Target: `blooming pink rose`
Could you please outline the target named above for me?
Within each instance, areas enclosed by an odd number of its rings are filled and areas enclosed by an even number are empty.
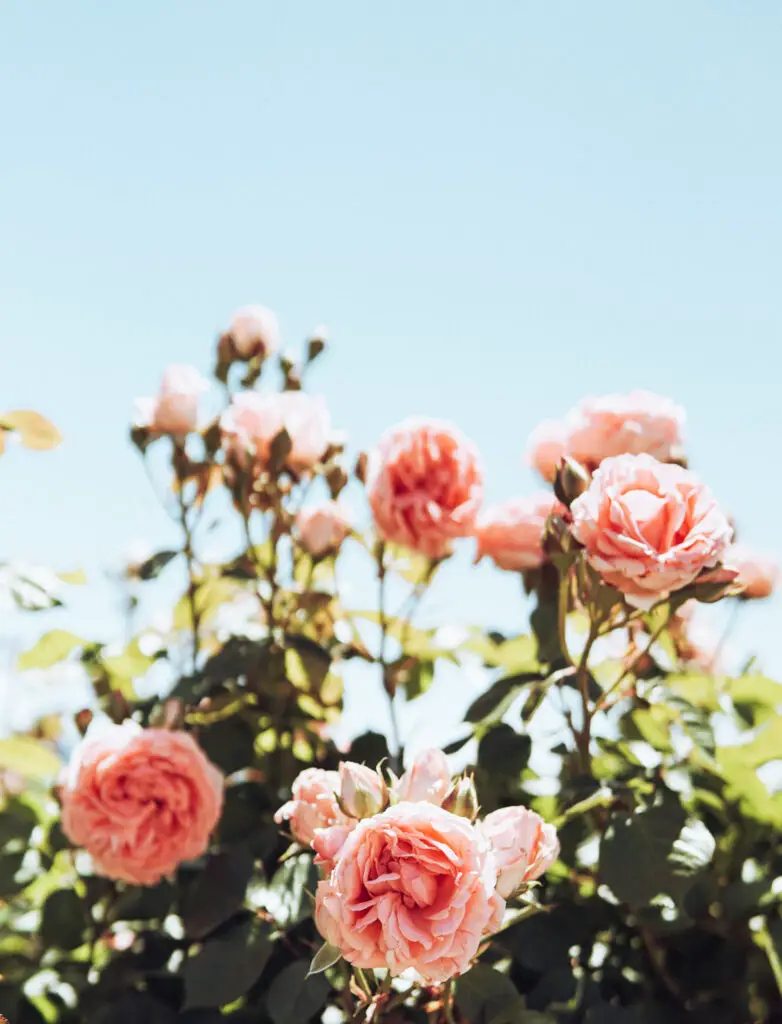
[[[624,593],[629,603],[648,608],[658,600],[694,581],[701,571],[717,565],[730,543],[733,530],[711,493],[693,474],[676,465],[665,465],[648,455],[622,455],[604,461],[594,475],[588,490],[571,505],[573,535],[585,547],[588,560],[606,582]]]
[[[431,558],[440,558],[449,553],[452,539],[469,536],[472,532],[482,497],[482,471],[476,447],[452,425],[434,420],[412,418],[387,431],[370,457],[369,499],[377,529],[383,538],[419,552]]]
[[[505,904],[496,891],[497,865],[486,838],[466,819],[427,804],[402,802],[371,818],[364,819],[345,839],[329,877],[319,883],[316,895],[315,922],[326,941],[340,950],[347,961],[361,968],[387,967],[393,976],[413,967],[427,982],[442,982],[469,969],[484,936],[499,927]]]
[[[726,554],[725,561],[728,565],[738,571],[737,583],[743,588],[740,596],[745,599],[759,599],[769,597],[773,592],[779,579],[779,568],[773,560],[759,555],[742,545],[733,545]]]
[[[536,880],[558,859],[560,846],[555,827],[544,822],[540,816],[524,807],[515,806],[501,809],[489,814],[477,827],[490,843],[499,867],[497,891],[506,900],[524,884]]]
[[[277,317],[271,310],[259,305],[252,305],[241,308],[234,314],[229,327],[229,333],[235,354],[239,359],[248,360],[258,355],[266,357],[278,348],[280,339]]]
[[[329,827],[317,829],[313,839],[311,845],[316,854],[314,862],[321,867],[325,878],[331,874],[345,842],[348,836],[354,829],[356,822],[352,820],[350,825],[336,825]]]
[[[201,394],[208,389],[208,385],[195,367],[188,365],[172,365],[165,369],[158,395],[154,398],[139,398],[135,403],[134,426],[146,429],[153,433],[160,435],[168,434],[178,436],[183,436],[198,428],[199,399]]]
[[[479,516],[476,526],[476,537],[477,543],[476,562],[485,557],[491,558],[499,569],[518,572],[538,567],[546,560],[542,545],[547,519],[555,512],[562,514],[565,510],[552,493],[542,492],[531,497],[509,500],[484,509]]]
[[[340,810],[336,795],[339,790],[340,782],[338,772],[315,768],[308,768],[301,772],[294,781],[292,788],[292,799],[282,806],[273,817],[278,824],[287,822],[294,839],[302,845],[308,845],[312,843],[316,830],[334,825],[352,825],[351,820]]]
[[[669,399],[647,391],[635,391],[628,394],[614,394],[583,400],[567,417],[567,453],[589,469],[594,469],[606,458],[624,454],[648,454],[663,462],[669,461],[683,446],[684,410]]]
[[[312,507],[301,509],[296,516],[296,524],[303,548],[315,558],[338,550],[344,540],[350,534],[351,526],[346,511],[340,502],[333,500]]]
[[[263,464],[268,460],[272,442],[284,428],[291,439],[291,450],[286,462],[294,469],[300,472],[311,468],[324,454],[330,442],[331,423],[328,409],[323,398],[309,395],[300,391],[265,394],[250,391],[237,394],[221,418],[221,427],[229,451],[241,461],[248,460]]]
[[[561,421],[547,420],[539,424],[531,434],[528,442],[527,455],[527,461],[546,481],[553,482],[562,457],[566,454],[566,427]]]
[[[194,859],[204,853],[222,810],[223,775],[205,756],[190,734],[159,729],[143,729],[129,719],[120,726],[109,725],[93,736],[89,732],[73,757],[60,793],[62,804],[62,829],[71,841],[89,851],[98,874],[140,885],[152,885],[173,872],[180,862]]]
[[[397,800],[413,802],[426,802],[440,806],[451,785],[451,775],[445,754],[440,749],[432,748],[420,752],[415,758],[411,767],[396,783],[392,788]]]

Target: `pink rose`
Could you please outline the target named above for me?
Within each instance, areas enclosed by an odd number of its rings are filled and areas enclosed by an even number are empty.
[[[370,458],[369,499],[377,529],[383,538],[421,553],[431,558],[440,558],[449,553],[452,539],[469,536],[472,532],[482,497],[482,471],[477,450],[454,426],[438,421],[412,417],[385,433]]]
[[[338,772],[315,768],[308,768],[301,772],[295,780],[292,787],[292,799],[282,806],[273,818],[279,825],[286,821],[293,837],[296,841],[305,846],[311,844],[317,830],[335,825],[352,825],[351,820],[340,810],[337,799],[340,783]]]
[[[546,523],[550,515],[556,512],[562,514],[566,510],[551,493],[543,492],[528,498],[513,499],[488,507],[479,515],[476,527],[477,550],[476,562],[485,557],[491,558],[499,569],[518,572],[538,567],[546,560],[542,546]]]
[[[451,775],[445,754],[439,749],[432,748],[422,751],[416,756],[410,769],[392,787],[397,800],[413,802],[426,802],[440,806],[451,785]]]
[[[231,321],[228,333],[232,343],[234,354],[238,359],[247,360],[257,356],[267,357],[279,347],[280,338],[277,317],[271,310],[259,305],[250,305],[242,308],[235,313]]]
[[[89,851],[98,874],[140,885],[152,885],[173,872],[179,863],[203,855],[222,811],[223,777],[188,733],[156,729],[143,729],[129,719],[120,726],[108,725],[92,736],[89,732],[72,758],[61,792],[63,831],[73,843]]]
[[[585,399],[572,411],[567,420],[567,453],[589,469],[595,469],[604,459],[623,454],[648,454],[663,462],[669,461],[683,447],[684,410],[669,399],[647,391],[635,391],[628,394],[613,394],[597,398]]]
[[[694,475],[678,466],[662,464],[649,455],[624,455],[605,460],[595,473],[588,490],[571,505],[573,535],[585,547],[588,560],[606,582],[624,593],[629,603],[644,608],[693,582],[702,570],[713,567],[720,561],[731,540],[732,528],[710,492]]]
[[[566,454],[566,428],[562,422],[551,420],[546,420],[539,424],[532,433],[528,441],[527,456],[527,461],[547,482],[553,482],[562,457]]]
[[[334,867],[348,836],[354,829],[356,822],[352,820],[350,825],[336,825],[324,828],[318,828],[312,840],[311,845],[316,854],[314,862],[321,867],[324,877],[330,875]]]
[[[738,572],[737,582],[743,589],[739,596],[744,599],[762,599],[770,596],[775,589],[779,578],[779,568],[773,560],[760,555],[743,545],[733,544],[723,559],[727,564]]]
[[[319,883],[316,895],[315,922],[326,941],[340,950],[347,961],[362,968],[388,968],[393,976],[411,968],[429,983],[443,982],[469,968],[485,935],[499,928],[505,904],[496,891],[497,865],[487,841],[468,820],[431,805],[404,802],[360,823],[345,839],[329,877]]]
[[[536,880],[549,869],[559,856],[560,846],[556,831],[553,825],[545,823],[540,816],[524,807],[515,806],[501,809],[489,814],[477,827],[490,843],[499,867],[497,891],[506,900],[526,883]]]
[[[139,398],[135,403],[134,426],[142,428],[159,435],[169,434],[181,437],[197,429],[200,395],[208,389],[208,385],[195,367],[188,365],[171,365],[164,372],[158,395],[154,398]]]
[[[296,516],[296,523],[302,546],[307,552],[315,557],[320,557],[328,553],[336,552],[350,532],[351,526],[346,511],[340,502],[333,500],[312,507],[301,509]]]
[[[272,441],[285,429],[290,437],[291,450],[286,463],[299,473],[309,469],[321,459],[329,445],[331,428],[330,416],[324,398],[311,396],[300,391],[265,394],[250,391],[237,394],[221,418],[221,427],[228,451],[242,462],[254,462],[261,465],[268,461]]]

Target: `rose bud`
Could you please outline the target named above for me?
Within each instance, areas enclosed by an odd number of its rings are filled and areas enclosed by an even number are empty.
[[[363,765],[352,762],[342,762],[339,767],[340,791],[340,804],[343,812],[351,817],[359,819],[370,817],[382,811],[387,806],[389,797],[385,782],[379,773]]]
[[[474,821],[478,817],[479,805],[474,780],[469,777],[462,777],[453,784],[446,795],[442,805],[443,809],[461,817]]]
[[[231,321],[228,332],[235,358],[242,361],[247,361],[257,356],[265,358],[278,348],[280,339],[277,317],[271,310],[259,305],[253,305],[242,308],[235,313]]]
[[[588,488],[591,478],[589,472],[579,463],[574,459],[566,455],[562,460],[558,468],[554,484],[554,491],[559,501],[567,507]]]

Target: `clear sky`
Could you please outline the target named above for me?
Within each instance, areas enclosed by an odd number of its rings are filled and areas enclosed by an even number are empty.
[[[56,565],[83,565],[94,577],[136,536],[159,542],[170,534],[125,434],[134,396],[152,393],[166,362],[210,363],[214,337],[236,306],[257,301],[277,309],[287,343],[294,345],[316,324],[328,324],[334,345],[314,380],[357,445],[369,445],[386,426],[413,412],[452,418],[477,441],[485,457],[489,498],[524,493],[536,484],[520,460],[529,431],[541,418],[562,413],[582,395],[643,386],[672,396],[688,409],[692,462],[739,521],[743,538],[782,559],[780,533],[782,404],[780,389],[782,182],[782,6],[775,0],[542,3],[508,0],[384,4],[183,0],[126,4],[6,0],[0,9],[0,408],[35,406],[59,423],[67,442],[51,455],[4,458],[1,554]],[[518,601],[515,584],[486,567],[440,604],[443,614],[513,620]],[[741,635],[774,664],[781,604],[772,602],[745,615]],[[82,606],[82,628],[106,629],[112,610],[93,601]]]

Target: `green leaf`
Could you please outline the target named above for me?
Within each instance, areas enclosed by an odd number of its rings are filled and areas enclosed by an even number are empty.
[[[331,665],[331,656],[327,650],[315,641],[306,636],[293,634],[286,634],[286,644],[293,649],[298,656],[311,692],[319,692],[329,672]]]
[[[287,929],[312,915],[314,894],[319,880],[319,873],[309,853],[296,857],[292,857],[284,862],[274,875],[269,885],[266,904],[268,909],[280,927]]]
[[[0,740],[0,768],[12,771],[30,779],[45,781],[54,779],[63,765],[56,752],[44,742],[25,736],[16,736]]]
[[[387,560],[388,568],[402,577],[408,582],[415,586],[419,586],[425,583],[430,577],[436,564],[429,558],[398,545],[386,544]]]
[[[186,891],[182,901],[181,917],[187,934],[195,938],[202,938],[232,916],[243,904],[247,885],[253,873],[254,860],[250,851],[242,846],[210,856],[206,865]]]
[[[538,672],[515,674],[498,680],[491,685],[489,689],[475,699],[466,711],[465,722],[475,723],[491,721],[499,721],[518,695],[523,686],[529,683],[541,681],[544,677]]]
[[[312,960],[308,972],[307,977],[321,973],[338,962],[342,956],[341,951],[336,947],[332,946],[325,941]]]
[[[634,907],[642,907],[651,903],[658,895],[665,894],[679,901],[692,885],[694,878],[709,862],[714,851],[714,840],[705,825],[696,820],[687,821],[687,814],[672,794],[666,794],[661,803],[630,815],[619,815],[613,818],[600,843],[600,877],[620,901]]]
[[[33,808],[23,801],[16,799],[9,799],[0,812],[0,848],[12,842],[20,842],[26,845],[34,828],[38,823],[38,817]]]
[[[163,570],[179,553],[177,550],[163,550],[156,553],[147,559],[138,567],[137,574],[142,581],[149,581],[159,576]]]
[[[465,974],[457,978],[455,986],[455,1002],[461,1013],[473,1024],[492,1024],[497,1017],[502,1021],[502,1014],[511,1008],[518,1006],[519,994],[513,982],[505,975],[484,964],[479,963]]]
[[[226,933],[207,941],[195,956],[186,961],[183,972],[185,994],[184,1008],[217,1007],[234,1002],[248,991],[262,973],[272,949],[272,943],[268,929],[254,920],[248,920]]]
[[[727,687],[727,691],[736,709],[744,714],[745,718],[755,726],[762,724],[777,714],[777,710],[782,703],[782,685],[760,674],[753,674],[731,679]]]
[[[330,986],[326,978],[321,974],[309,975],[309,963],[305,960],[298,960],[286,967],[273,981],[269,989],[266,999],[267,1010],[274,1024],[307,1024],[325,1003],[330,991]]]
[[[18,881],[17,876],[21,870],[26,851],[22,850],[17,852],[0,854],[0,900],[12,897],[26,887],[27,881]]]
[[[526,672],[536,672],[539,668],[538,654],[535,640],[531,636],[524,635],[497,642],[490,637],[479,633],[464,644],[465,649],[480,656],[488,668],[499,668],[511,675]]]
[[[126,887],[111,905],[108,917],[109,921],[134,921],[141,920],[162,919],[166,917],[172,907],[176,891],[174,886],[169,881],[163,881],[152,887]]]
[[[513,779],[521,775],[526,767],[530,757],[532,744],[529,736],[517,734],[511,726],[501,723],[490,730],[480,741],[478,753],[478,764],[489,773]]]
[[[43,905],[41,923],[41,936],[47,946],[68,950],[75,949],[83,944],[88,923],[87,913],[83,903],[72,889],[59,889],[50,894]]]
[[[434,663],[431,661],[416,659],[409,668],[405,668],[400,674],[399,681],[404,689],[406,700],[410,701],[427,692],[434,679]]]
[[[18,434],[23,445],[32,450],[49,450],[58,446],[62,439],[61,434],[51,421],[37,412],[30,410],[18,410],[0,414],[0,429],[12,431]]]
[[[33,647],[19,656],[17,664],[20,671],[48,668],[61,661],[65,658],[74,650],[81,647],[86,643],[84,639],[68,631],[62,630],[53,630],[44,634]]]
[[[756,771],[744,757],[745,746],[716,748],[715,756],[720,774],[726,783],[724,794],[726,800],[736,804],[742,814],[749,818],[777,829],[782,828],[782,795],[772,795],[758,777]]]

